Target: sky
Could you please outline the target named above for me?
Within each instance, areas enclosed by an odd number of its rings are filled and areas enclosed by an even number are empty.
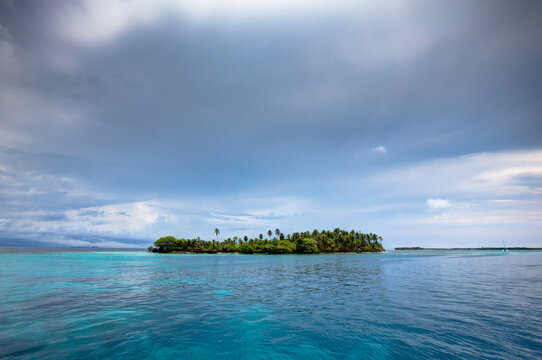
[[[83,0],[19,1],[0,0],[0,244],[118,247],[145,247],[161,236],[214,238],[214,228],[219,227],[222,238],[244,235],[254,236],[279,227],[283,233],[316,229],[353,229],[380,234],[387,249],[402,246],[443,247],[497,246],[542,246],[542,3],[538,1],[480,1],[220,0]]]

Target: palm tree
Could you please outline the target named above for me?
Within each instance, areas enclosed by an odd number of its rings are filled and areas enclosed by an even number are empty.
[[[270,238],[271,238],[271,237],[273,233],[271,230],[267,230],[269,231],[267,233]]]
[[[217,239],[218,242],[218,235],[220,234],[220,230],[217,228],[216,227],[214,231],[215,232]]]
[[[277,229],[279,228],[275,229],[275,234],[278,236],[280,236],[280,232],[281,233],[279,229]]]
[[[259,239],[262,240],[263,238],[263,234],[260,233],[259,235]]]

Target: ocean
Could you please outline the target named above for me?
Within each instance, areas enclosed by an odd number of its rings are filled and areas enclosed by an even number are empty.
[[[528,251],[418,251],[392,252],[381,254],[292,255],[193,255],[153,254],[142,251],[108,251],[96,249],[29,249],[0,248],[0,358],[15,359],[333,359],[542,359],[542,252]]]

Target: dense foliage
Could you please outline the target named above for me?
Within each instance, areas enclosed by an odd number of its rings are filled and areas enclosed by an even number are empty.
[[[371,233],[367,234],[359,232],[353,230],[349,232],[338,228],[332,231],[318,230],[302,232],[284,236],[279,229],[275,230],[276,237],[270,238],[273,232],[270,229],[267,233],[269,238],[265,238],[261,233],[258,238],[238,237],[229,238],[222,241],[214,240],[210,241],[198,239],[186,239],[169,236],[163,237],[155,241],[154,245],[147,249],[152,252],[160,252],[164,253],[175,252],[216,253],[241,253],[250,254],[254,253],[271,254],[289,254],[293,253],[304,254],[346,252],[379,252],[384,250],[382,246],[382,237]]]

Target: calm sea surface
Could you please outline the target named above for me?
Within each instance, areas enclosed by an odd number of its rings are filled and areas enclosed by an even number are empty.
[[[0,358],[33,359],[168,359],[172,358],[195,359],[480,359],[542,359],[542,252],[501,252],[479,251],[453,252],[410,252],[367,255],[172,255],[127,251],[105,252],[82,250],[70,252],[43,249],[35,253],[15,253],[6,247],[0,257]]]

